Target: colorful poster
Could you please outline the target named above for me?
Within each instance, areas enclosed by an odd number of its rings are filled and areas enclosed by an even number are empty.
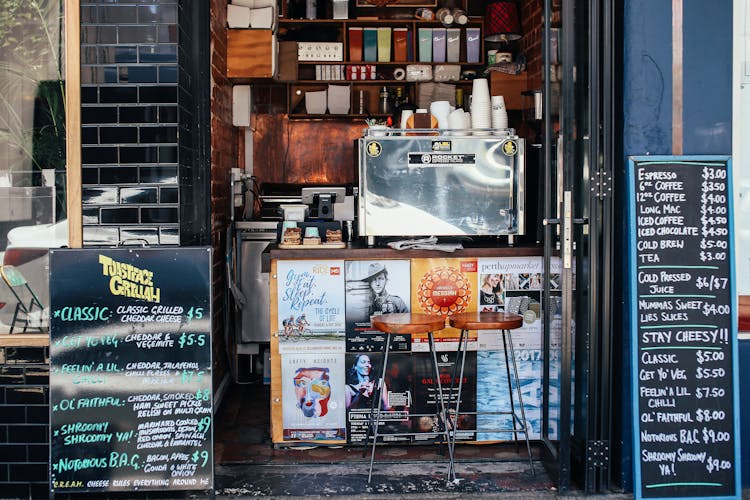
[[[377,381],[382,374],[383,353],[352,353],[346,355],[346,390],[347,424],[349,443],[354,444],[366,443],[371,409],[375,403],[372,399],[376,394]],[[410,441],[411,437],[392,435],[410,432],[410,411],[412,403],[412,380],[411,355],[407,353],[390,353],[384,379],[384,387],[381,397],[381,410],[379,432],[382,436],[378,442],[397,442]]]
[[[281,337],[287,338],[297,336],[325,334],[337,334],[343,337],[345,315],[344,278],[343,274],[344,262],[336,260],[310,261],[295,261],[279,260],[277,266],[278,321],[277,328]]]
[[[543,282],[543,257],[511,257],[503,258],[479,259],[478,268],[480,296],[491,293],[497,297],[494,305],[486,303],[479,310],[498,311],[522,315],[524,319],[522,326],[511,331],[525,412],[530,431],[529,439],[540,438],[541,424],[543,355],[542,351],[543,331],[541,302]],[[502,333],[497,330],[478,331],[477,374],[477,412],[510,412],[507,372],[503,348]],[[488,432],[497,429],[513,429],[513,423],[510,413],[499,415],[477,415],[478,440],[513,440],[513,432]],[[559,270],[559,259],[551,262],[551,301],[553,326],[560,313]],[[558,415],[559,406],[555,364],[553,360],[551,368],[550,416]],[[559,343],[559,334],[551,333],[552,354],[556,356]],[[556,435],[555,422],[551,422],[551,431]],[[520,409],[516,403],[516,412],[520,418]],[[514,399],[518,403],[514,385]]]
[[[441,315],[445,317],[459,313],[477,311],[477,303],[476,283],[477,277],[477,259],[438,258],[440,259],[412,259],[412,300],[415,312]],[[436,351],[454,352],[457,350],[460,331],[450,327],[434,333]],[[412,352],[429,352],[428,336],[424,334],[412,334]],[[476,349],[476,333],[471,331],[469,349]]]
[[[413,438],[415,442],[436,440],[441,423],[437,415],[439,399],[431,353],[415,353],[411,355],[414,368],[414,394],[412,428],[414,433],[420,433]],[[467,352],[465,362],[459,410],[457,440],[473,440],[476,418],[473,413],[477,411],[477,379],[476,352]],[[441,352],[436,354],[441,386],[443,404],[451,415],[455,415],[456,402],[458,401],[458,385],[460,378],[460,364],[456,365],[456,352]]]
[[[309,353],[281,355],[283,426],[283,440],[289,441],[342,440],[346,439],[346,401],[344,354],[326,353],[321,354]]]

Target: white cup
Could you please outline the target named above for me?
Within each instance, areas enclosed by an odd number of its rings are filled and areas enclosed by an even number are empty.
[[[433,101],[430,106],[430,113],[435,116],[438,122],[438,127],[442,129],[448,128],[448,117],[450,113],[450,105],[449,101]]]
[[[504,96],[500,95],[493,95],[495,96],[491,96],[491,101],[492,109],[494,110],[503,109],[504,111],[505,107]]]
[[[401,111],[400,124],[400,128],[402,129],[406,129],[407,127],[407,122],[409,118],[413,115],[413,111],[411,110],[403,110]]]
[[[486,100],[488,103],[490,100],[490,96],[488,80],[485,78],[477,78],[473,80],[472,87],[472,97],[473,101],[480,100]]]

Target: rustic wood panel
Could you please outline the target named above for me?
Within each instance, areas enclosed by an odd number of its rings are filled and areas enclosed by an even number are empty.
[[[254,145],[254,170],[259,182],[340,184],[357,182],[354,142],[361,134],[366,125],[362,121],[340,120],[289,120],[286,115],[263,114],[255,116]]]
[[[498,71],[491,71],[490,78],[491,95],[503,95],[507,110],[519,110],[523,108],[522,92],[528,90],[527,85],[527,72],[516,75],[506,74]]]
[[[232,78],[264,78],[273,77],[272,64],[272,51],[274,50],[271,30],[247,29],[228,29],[227,34],[227,77]]]

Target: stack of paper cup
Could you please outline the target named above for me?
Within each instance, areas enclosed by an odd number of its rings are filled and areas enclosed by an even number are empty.
[[[441,101],[433,101],[430,105],[430,113],[435,116],[438,122],[438,128],[443,129],[449,128],[448,118],[451,111],[449,101],[445,100]]]
[[[488,129],[492,126],[491,117],[491,102],[489,88],[487,79],[483,78],[473,80],[471,107],[472,129]]]
[[[491,96],[491,121],[493,129],[508,129],[508,117],[503,96]]]

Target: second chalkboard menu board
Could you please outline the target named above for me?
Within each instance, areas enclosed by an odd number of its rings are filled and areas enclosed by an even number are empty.
[[[636,498],[681,498],[692,497],[739,498],[741,490],[739,466],[738,407],[738,380],[732,236],[731,164],[728,157],[634,157],[629,161],[630,297],[633,397],[635,476],[634,487]]]
[[[211,249],[205,248],[151,249],[73,249],[50,250],[50,492],[59,493],[92,491],[207,490],[213,489],[213,457],[212,448],[213,414],[211,374]]]

